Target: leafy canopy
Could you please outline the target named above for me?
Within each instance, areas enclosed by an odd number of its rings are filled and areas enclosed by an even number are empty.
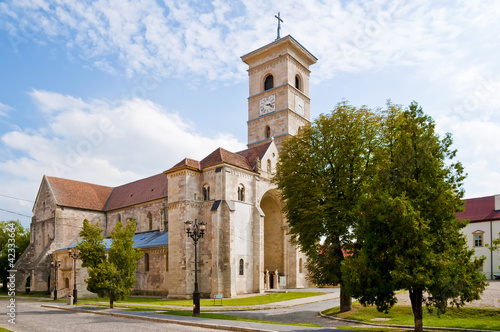
[[[405,110],[389,103],[382,117],[380,137],[381,145],[375,157],[376,171],[363,196],[358,212],[360,219],[354,230],[360,248],[351,259],[344,261],[342,269],[349,292],[363,304],[375,304],[380,311],[387,311],[396,303],[395,292],[403,289],[409,291],[415,318],[415,330],[422,331],[422,302],[430,308],[437,308],[439,314],[444,312],[448,303],[459,306],[479,298],[485,286],[485,276],[479,271],[484,259],[473,259],[474,250],[468,249],[465,237],[460,231],[467,224],[456,219],[456,212],[462,211],[462,182],[465,176],[462,165],[453,160],[457,152],[451,149],[452,139],[449,133],[441,141],[436,133],[433,120],[414,102]]]
[[[340,266],[345,257],[345,250],[351,246],[353,239],[352,229],[358,218],[355,208],[373,171],[373,154],[377,144],[377,135],[378,117],[370,110],[364,107],[356,108],[344,102],[337,105],[331,113],[321,115],[309,126],[302,129],[298,134],[284,142],[274,179],[284,200],[284,209],[293,240],[308,257],[307,266],[310,278],[318,285],[336,285],[342,282]]]
[[[76,248],[80,253],[80,258],[82,261],[82,267],[87,267],[89,276],[87,280],[87,288],[90,292],[97,293],[99,297],[109,297],[110,301],[110,306],[112,309],[114,301],[121,300],[130,294],[130,290],[134,287],[136,280],[135,271],[137,268],[137,262],[142,256],[141,250],[137,248],[133,248],[133,237],[135,233],[135,220],[127,220],[125,227],[119,220],[111,234],[112,243],[109,250],[108,255],[106,255],[105,250],[104,237],[101,236],[102,230],[98,223],[92,225],[86,218],[83,223],[83,228],[80,234],[82,241],[78,242]]]
[[[30,243],[30,230],[23,227],[19,221],[0,221],[0,275],[3,285],[3,290],[6,291],[8,282],[7,278],[9,275],[8,270],[14,270],[14,264],[23,253]]]

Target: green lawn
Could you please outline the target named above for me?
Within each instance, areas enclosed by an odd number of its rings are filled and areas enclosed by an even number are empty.
[[[424,307],[424,313],[423,320],[424,326],[435,327],[444,327],[491,330],[500,331],[500,310],[496,309],[462,308],[449,308],[446,313],[439,317],[435,312],[431,315]],[[323,312],[324,314],[342,318],[351,319],[378,324],[414,325],[414,321],[411,306],[396,306],[391,309],[388,314],[378,312],[374,306],[364,307],[358,303],[353,303],[353,310],[345,313],[340,313],[338,307],[332,308]],[[372,320],[376,318],[383,318],[387,320],[377,322]]]
[[[383,327],[364,327],[350,326],[346,326],[344,327],[336,327],[336,329],[343,330],[367,331],[374,332],[407,332],[414,331],[413,329],[409,330],[407,329],[402,329]]]
[[[223,306],[247,306],[272,303],[320,295],[325,293],[307,292],[290,292],[288,293],[274,293],[263,295],[258,295],[249,297],[225,299],[222,300]],[[171,305],[192,307],[194,301],[190,300],[166,300],[156,297],[143,297],[130,296],[125,299],[126,300],[114,302],[118,305],[121,303],[128,303],[150,305],[156,305],[173,306]],[[78,299],[79,303],[109,303],[109,299],[105,298],[99,298],[96,297],[92,298],[84,298]],[[214,307],[214,299],[207,299],[200,302],[201,307]],[[220,306],[220,300],[215,300],[216,306]]]
[[[13,331],[0,327],[0,332],[13,332]]]
[[[260,323],[280,325],[302,326],[309,327],[321,327],[323,326],[315,324],[307,323],[283,323],[271,321],[265,321],[235,316],[225,314],[211,313],[205,313],[201,312],[199,317],[202,318],[225,320],[238,321]],[[181,311],[168,311],[164,312],[158,313],[166,315],[183,316],[191,316],[193,312]]]

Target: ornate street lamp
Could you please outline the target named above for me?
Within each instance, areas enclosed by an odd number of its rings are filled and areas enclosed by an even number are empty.
[[[185,221],[185,228],[188,236],[192,238],[194,242],[195,252],[195,289],[193,293],[193,316],[200,316],[200,293],[198,289],[197,272],[197,243],[200,238],[203,238],[206,227],[206,223],[202,222],[198,223],[196,219],[193,221]]]
[[[60,261],[55,261],[55,256],[53,253],[52,256],[54,260],[52,262],[51,260],[51,265],[54,269],[55,278],[54,285],[55,283],[54,294],[54,300],[57,300],[57,271],[59,267],[60,269],[61,263]]]
[[[76,262],[79,257],[79,252],[77,251],[73,252],[72,249],[69,249],[69,255],[72,259],[73,257],[74,265],[73,263],[74,275],[74,281],[73,298],[74,296],[73,304],[77,304],[77,279],[76,266]]]

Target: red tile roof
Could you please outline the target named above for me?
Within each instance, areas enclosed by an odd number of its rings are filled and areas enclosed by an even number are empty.
[[[267,144],[265,144],[252,148],[237,152],[235,153],[244,157],[245,157],[250,164],[252,168],[253,169],[254,169],[256,162],[256,158],[262,159],[263,156],[267,150],[271,143]]]
[[[255,157],[261,157],[267,149],[268,145],[265,145],[254,148],[241,151],[237,153],[230,152],[222,148],[218,148],[202,160],[198,161],[192,159],[186,158],[169,169],[164,173],[166,173],[185,168],[197,170],[202,170],[208,167],[215,166],[223,163],[228,164],[252,171],[255,165]]]
[[[201,170],[200,163],[200,162],[189,158],[185,158],[180,162],[175,165],[166,171],[164,172],[168,172],[173,171],[178,169],[187,168],[198,170]]]
[[[57,204],[61,206],[101,211],[104,211],[107,201],[113,189],[112,187],[103,186],[77,181],[60,178],[46,176],[46,180],[54,195]]]
[[[106,211],[110,211],[129,206],[141,203],[168,197],[168,185],[167,176],[162,173],[150,177],[133,182],[114,188],[106,208]]]
[[[500,211],[495,211],[495,196],[485,196],[487,197],[474,198],[465,200],[464,208],[463,212],[457,214],[458,219],[463,220],[469,219],[471,222],[475,222],[500,219]]]
[[[56,204],[61,206],[101,211],[109,211],[129,206],[168,197],[168,185],[167,176],[162,173],[157,175],[143,179],[114,188],[77,181],[47,176],[46,178],[56,200]]]
[[[245,169],[249,170],[253,170],[253,169],[249,162],[245,157],[235,153],[230,152],[222,148],[218,148],[213,152],[202,160],[200,163],[202,169],[220,164],[225,163]]]

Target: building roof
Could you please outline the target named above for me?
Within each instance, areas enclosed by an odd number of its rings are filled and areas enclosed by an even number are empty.
[[[134,245],[133,243],[133,248],[148,248],[164,246],[168,246],[168,232],[150,231],[151,232],[137,233],[133,236]],[[105,238],[104,241],[105,246],[105,250],[109,250],[111,246],[112,242],[112,238]],[[55,251],[62,251],[75,248],[78,242],[76,242]]]
[[[222,148],[218,148],[213,152],[203,159],[200,163],[201,169],[220,164],[225,163],[245,169],[249,170],[253,170],[248,160],[243,156],[226,150]]]
[[[162,173],[150,177],[132,182],[115,188],[77,181],[60,178],[46,176],[48,184],[54,196],[57,205],[98,211],[109,211],[162,198],[168,197],[168,178]]]
[[[166,175],[162,173],[136,181],[114,188],[109,198],[109,200],[105,210],[110,211],[137,204],[167,197],[168,195],[168,180]]]
[[[261,161],[265,153],[269,147],[271,143],[271,142],[267,144],[260,145],[256,147],[244,150],[235,153],[244,157],[245,157],[250,164],[253,170],[254,168],[255,170],[256,158],[259,158]]]
[[[254,170],[256,157],[262,158],[269,145],[264,145],[234,153],[219,147],[210,154],[200,161],[187,158],[184,159],[165,172],[166,173],[186,168],[200,171],[206,168],[222,164],[229,164],[244,169],[252,171]]]
[[[51,177],[46,177],[58,205],[100,211],[111,211],[138,204],[168,197],[168,178],[162,173],[153,176],[132,182],[115,188],[66,179]],[[165,172],[169,172],[185,168],[202,171],[205,168],[222,164],[228,164],[251,171],[255,170],[256,158],[263,159],[262,158],[271,143],[269,143],[234,153],[221,148],[215,150],[201,161],[186,158]]]
[[[287,35],[268,44],[253,51],[241,56],[242,61],[248,64],[248,59],[258,54],[263,52],[267,49],[278,44],[289,43],[292,45],[294,45],[303,51],[307,55],[308,61],[312,64],[316,63],[318,59],[302,45],[290,35]]]
[[[57,205],[69,207],[73,207],[92,210],[103,211],[105,208],[109,197],[113,189],[112,187],[103,186],[77,181],[54,177],[45,176],[47,182],[54,196]]]
[[[166,172],[174,171],[180,169],[187,168],[195,170],[201,170],[200,162],[196,160],[188,158],[186,158],[184,159],[172,167],[168,170]]]
[[[491,220],[495,220],[500,219],[500,211],[495,210],[495,196],[487,196],[483,197],[468,199],[465,200],[464,208],[463,212],[457,214],[458,219],[463,220],[469,220],[472,222],[486,221]]]

